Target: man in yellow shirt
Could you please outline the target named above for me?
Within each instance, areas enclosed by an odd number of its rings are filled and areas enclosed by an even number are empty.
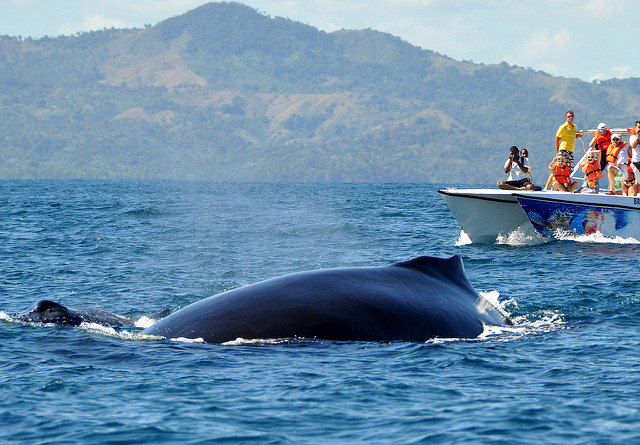
[[[563,155],[568,166],[569,166],[572,171],[574,167],[574,161],[573,154],[575,143],[575,139],[583,137],[582,133],[577,132],[577,126],[574,122],[574,115],[573,111],[566,111],[566,122],[559,127],[556,134],[555,144],[556,152]]]

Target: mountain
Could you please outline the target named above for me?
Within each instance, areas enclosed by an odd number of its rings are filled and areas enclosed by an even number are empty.
[[[270,17],[239,3],[211,3],[144,29],[112,29],[37,40],[0,36],[0,178],[149,178],[230,181],[288,181],[492,183],[503,178],[502,167],[511,145],[529,148],[537,183],[546,180],[546,166],[553,153],[554,134],[567,109],[575,110],[579,128],[593,128],[602,120],[613,126],[632,127],[640,98],[640,78],[591,83],[555,77],[542,72],[506,64],[488,65],[460,62],[373,30],[345,30],[329,33],[284,18]]]

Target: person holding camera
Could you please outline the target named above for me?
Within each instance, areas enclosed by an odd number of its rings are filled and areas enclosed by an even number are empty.
[[[510,153],[508,158],[505,163],[504,171],[508,176],[506,181],[501,181],[497,183],[497,187],[504,190],[534,190],[535,186],[531,182],[529,174],[531,168],[528,158],[521,156],[517,146],[512,146],[510,149]]]
[[[606,151],[611,142],[611,136],[612,134],[609,128],[607,128],[606,123],[602,122],[597,125],[597,131],[593,132],[594,136],[588,146],[593,150],[598,150],[600,153],[600,170],[604,171],[607,165],[606,158]]]

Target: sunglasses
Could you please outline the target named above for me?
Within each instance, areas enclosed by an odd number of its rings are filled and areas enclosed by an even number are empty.
[[[618,138],[612,138],[612,141],[620,141],[620,139]]]

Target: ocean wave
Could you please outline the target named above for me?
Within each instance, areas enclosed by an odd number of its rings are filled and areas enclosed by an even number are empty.
[[[608,237],[599,232],[588,234],[583,234],[579,235],[571,232],[562,231],[555,233],[555,239],[563,241],[571,241],[587,243],[602,243],[625,244],[640,244],[640,241],[632,237],[624,237],[620,236]]]
[[[539,235],[537,231],[530,226],[529,227],[523,225],[507,235],[499,235],[496,241],[496,244],[504,244],[514,246],[533,246],[543,244],[548,241]]]

